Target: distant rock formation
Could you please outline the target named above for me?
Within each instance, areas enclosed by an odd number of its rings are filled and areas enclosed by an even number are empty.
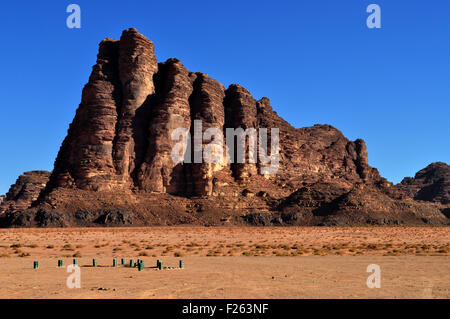
[[[29,207],[38,197],[40,193],[43,189],[47,183],[51,173],[47,171],[30,171],[23,174],[19,176],[15,183],[10,188],[8,192],[0,202],[0,212],[3,212],[7,210],[16,210],[25,209]]]
[[[83,91],[81,101],[55,161],[54,169],[48,182],[36,201],[29,205],[36,197],[34,193],[26,203],[7,209],[0,223],[5,226],[164,225],[184,224],[215,225],[227,224],[316,225],[414,224],[445,224],[449,221],[439,204],[415,202],[403,191],[381,177],[377,170],[369,166],[366,143],[360,139],[351,142],[337,129],[328,125],[316,125],[304,128],[294,128],[274,111],[268,98],[255,99],[248,90],[235,83],[227,88],[206,74],[187,70],[179,60],[173,58],[159,64],[155,56],[153,43],[133,29],[123,31],[120,40],[105,39],[100,44],[97,62]],[[226,135],[226,128],[268,129],[269,149],[276,136],[272,136],[271,128],[279,129],[279,166],[274,174],[263,173],[268,164],[258,155],[254,163],[247,162],[255,153],[248,143],[244,148],[246,163],[236,163],[235,149],[218,143],[215,137],[210,137],[195,144],[184,162],[174,162],[171,156],[177,141],[172,140],[172,133],[179,128],[186,128],[192,137],[214,128]],[[213,144],[223,146],[223,152],[218,152],[219,160],[213,163],[195,163],[194,158]],[[195,125],[199,120],[203,125],[199,128]]]
[[[446,204],[450,204],[450,166],[442,162],[437,162],[429,165],[425,168],[416,173],[415,178],[408,177],[404,178],[401,183],[397,185],[398,188],[405,192],[410,196],[417,200],[428,201]]]

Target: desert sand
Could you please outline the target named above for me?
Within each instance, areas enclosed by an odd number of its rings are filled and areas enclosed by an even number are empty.
[[[181,227],[33,229],[0,229],[0,298],[450,298],[450,227],[279,227]],[[66,267],[71,263],[75,257],[80,267],[81,288],[68,288],[66,282],[69,274]],[[369,289],[366,284],[367,277],[371,274],[366,271],[368,264],[378,264],[381,270],[381,287]],[[138,258],[145,260],[145,267],[142,271],[128,267],[129,260]],[[166,269],[159,271],[156,267],[156,259],[162,260]],[[180,259],[185,261],[185,269],[178,269]],[[92,258],[98,259],[98,267],[92,267]],[[39,261],[39,269],[33,269],[33,261]],[[118,258],[119,266],[113,267],[113,258]],[[63,260],[63,267],[57,267],[58,258]],[[126,258],[126,266],[120,264],[121,258]]]

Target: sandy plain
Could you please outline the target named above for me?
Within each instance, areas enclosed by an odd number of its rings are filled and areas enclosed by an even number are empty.
[[[445,227],[221,227],[180,227],[33,229],[0,229],[0,298],[362,298],[450,298],[450,228]],[[74,258],[78,259],[81,288],[68,288],[66,282],[71,273],[67,273],[67,268]],[[369,289],[366,283],[369,273],[366,268],[371,264],[379,265],[381,272],[381,287]],[[129,260],[145,260],[145,267],[142,271],[128,266]],[[156,268],[156,259],[161,259],[166,267],[163,271]],[[98,259],[98,267],[92,267],[92,258]],[[185,262],[184,270],[178,267],[180,259]],[[33,269],[33,261],[39,261],[39,269]],[[118,258],[119,265],[113,268],[113,258]],[[63,260],[63,267],[57,267],[58,258]],[[121,265],[121,258],[126,258],[126,265]]]

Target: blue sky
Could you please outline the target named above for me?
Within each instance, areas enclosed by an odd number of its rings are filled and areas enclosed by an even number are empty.
[[[155,50],[159,62],[171,57],[178,57],[188,69],[207,73],[224,84],[238,83],[246,87],[256,98],[269,97],[275,110],[296,127],[310,126],[317,123],[334,125],[350,139],[363,138],[367,143],[370,163],[392,182],[398,182],[434,161],[450,162],[449,131],[450,105],[450,0],[342,1],[329,0],[285,1],[248,0],[206,1],[84,1],[67,1],[4,1],[0,6],[0,25],[2,32],[0,59],[1,76],[0,81],[0,194],[5,193],[21,172],[38,169],[51,170],[58,150],[81,99],[81,91],[96,61],[98,43],[105,37],[119,38],[123,29],[135,27],[155,43]],[[71,2],[81,6],[82,29],[67,29],[66,24],[66,8]],[[371,2],[381,6],[382,29],[368,29],[365,22],[368,15],[366,8]]]

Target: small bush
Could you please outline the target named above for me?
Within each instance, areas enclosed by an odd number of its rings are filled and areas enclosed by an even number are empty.
[[[73,251],[74,249],[74,247],[70,244],[66,244],[61,248],[64,250]]]
[[[177,251],[178,252],[174,252],[174,257],[182,257],[186,255],[181,252]]]
[[[140,251],[142,252],[139,252],[138,256],[144,256],[148,257],[151,255],[149,253],[145,251]]]
[[[277,256],[282,257],[280,256],[286,257],[284,256],[289,256],[288,252],[280,251],[273,251],[273,255],[274,254]]]

